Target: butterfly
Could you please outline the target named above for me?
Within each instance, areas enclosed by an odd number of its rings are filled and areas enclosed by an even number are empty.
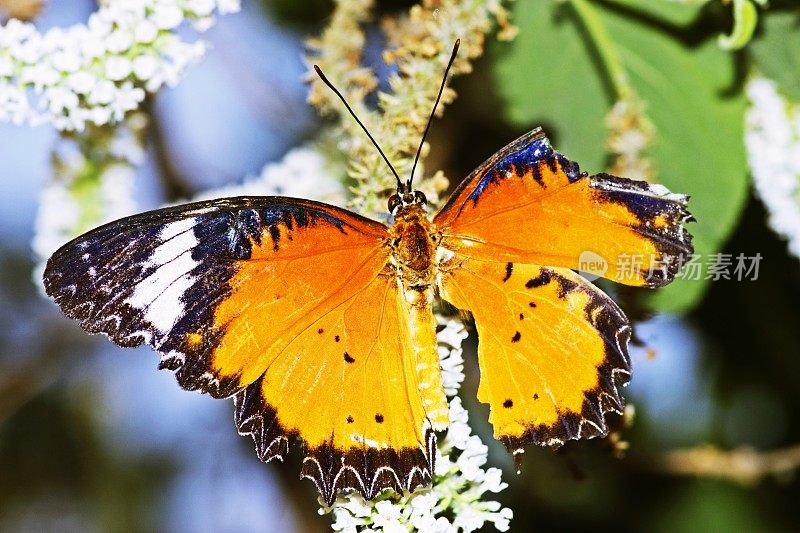
[[[148,344],[161,353],[160,367],[174,372],[180,387],[234,400],[236,425],[240,434],[252,436],[260,460],[284,459],[293,441],[300,441],[305,452],[300,476],[312,479],[328,505],[342,489],[353,489],[370,499],[386,488],[411,491],[431,482],[437,432],[448,427],[448,410],[438,358],[434,309],[438,298],[473,315],[478,335],[479,401],[489,404],[494,436],[516,455],[528,444],[556,446],[568,440],[607,435],[606,413],[622,410],[619,388],[630,380],[629,321],[612,299],[577,273],[580,254],[589,250],[605,259],[604,277],[630,286],[659,287],[670,282],[692,252],[687,198],[655,185],[602,174],[590,175],[552,148],[544,133],[538,128],[508,144],[465,178],[438,212],[429,217],[424,195],[398,179],[398,191],[389,199],[390,225],[333,205],[286,197],[236,197],[185,204],[135,215],[99,227],[62,246],[48,261],[43,279],[47,294],[89,333],[104,333],[120,346]],[[634,254],[643,259],[632,265],[622,259]]]

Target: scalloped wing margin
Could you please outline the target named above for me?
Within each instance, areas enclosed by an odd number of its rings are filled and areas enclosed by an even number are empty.
[[[300,477],[312,480],[327,505],[331,505],[340,491],[353,490],[360,492],[366,499],[371,499],[386,489],[392,489],[401,494],[405,491],[410,492],[431,482],[436,450],[436,435],[430,428],[425,428],[425,448],[376,449],[370,448],[343,451],[328,443],[314,447],[303,446],[304,458]],[[288,431],[279,422],[276,410],[264,401],[261,389],[263,377],[235,395],[235,422],[240,435],[253,437],[258,458],[265,462],[275,459],[283,461],[293,441],[302,442],[298,432]]]

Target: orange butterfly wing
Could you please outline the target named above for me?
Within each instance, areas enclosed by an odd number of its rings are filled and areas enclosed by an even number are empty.
[[[616,387],[628,383],[630,367],[627,345],[630,329],[623,313],[608,296],[569,269],[516,264],[511,272],[507,272],[504,264],[464,258],[444,270],[441,280],[442,296],[455,306],[472,311],[478,331],[481,378],[478,393],[479,400],[490,405],[490,421],[494,428],[494,436],[515,453],[520,453],[524,444],[560,445],[569,439],[606,435],[607,427],[603,415],[609,411],[619,411],[623,406]]]
[[[400,293],[395,274],[388,272],[377,277],[370,285],[319,318],[292,340],[261,377],[236,397],[236,418],[241,431],[253,434],[259,455],[265,459],[285,452],[288,435],[300,435],[307,449],[302,473],[315,481],[326,502],[330,505],[339,489],[354,487],[369,499],[389,487],[401,492],[429,483],[432,473],[435,441],[431,420],[446,420],[447,412],[443,397],[430,394],[442,388],[436,351],[427,349],[435,346],[435,327],[430,309],[414,316]]]
[[[691,237],[680,224],[690,219],[685,196],[671,194],[662,187],[603,174],[590,176],[580,172],[578,166],[553,150],[541,130],[537,129],[509,144],[465,179],[433,221],[444,236],[442,246],[466,256],[486,260],[547,265],[578,269],[582,254],[591,253],[590,257],[600,256],[607,266],[601,276],[629,285],[660,286],[670,282],[691,253]]]
[[[481,376],[479,399],[490,404],[494,433],[515,454],[527,443],[558,445],[569,439],[607,434],[605,413],[623,408],[617,387],[628,383],[630,368],[627,346],[630,331],[627,319],[610,298],[569,269],[578,267],[582,252],[591,251],[607,260],[606,278],[633,285],[658,286],[669,283],[692,251],[691,237],[680,224],[689,219],[684,197],[670,194],[659,187],[605,175],[589,176],[551,147],[541,131],[537,129],[506,146],[471,175],[459,187],[433,221],[441,235],[438,286],[444,299],[473,314],[478,329]],[[638,265],[623,265],[622,257],[641,256]]]
[[[239,432],[253,434],[262,460],[284,457],[290,436],[302,438],[308,451],[303,473],[314,479],[329,503],[339,488],[354,487],[369,497],[383,487],[411,488],[430,479],[432,435],[428,430],[446,423],[431,309],[410,309],[399,299],[396,278],[389,264],[386,226],[341,209],[312,201],[266,197],[225,199],[185,205],[129,217],[91,231],[60,248],[47,263],[44,286],[68,316],[78,319],[87,332],[107,334],[118,344],[128,347],[146,342],[163,354],[160,366],[174,371],[182,388],[206,392],[215,397],[236,396]]]

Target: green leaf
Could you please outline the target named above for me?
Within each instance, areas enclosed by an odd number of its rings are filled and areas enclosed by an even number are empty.
[[[653,0],[610,0],[610,2],[619,6],[630,8],[642,13],[652,16],[664,22],[678,26],[686,26],[696,19],[700,14],[702,7],[709,3],[709,0],[687,0],[683,1]]]
[[[776,81],[784,95],[795,101],[800,101],[800,18],[795,12],[767,12],[762,17],[762,34],[754,40],[748,49],[757,68],[766,76]]]
[[[498,91],[505,104],[504,111],[507,119],[516,126],[532,129],[540,124],[544,128],[554,145],[587,168],[598,170],[604,167],[606,156],[602,149],[605,138],[603,122],[609,107],[609,94],[607,85],[594,66],[591,51],[587,49],[580,29],[573,20],[569,6],[553,0],[543,0],[535,2],[514,2],[512,19],[521,31],[513,42],[496,45],[501,56],[496,62],[493,73]]]
[[[719,250],[738,221],[747,195],[747,173],[743,142],[743,114],[746,102],[740,91],[730,94],[736,75],[732,57],[711,40],[699,46],[689,47],[654,28],[593,3],[613,40],[616,50],[634,88],[647,105],[646,111],[657,132],[650,154],[656,164],[659,181],[673,191],[691,194],[690,209],[699,222],[690,226],[697,252],[704,257]],[[594,173],[604,170],[606,158],[604,143],[606,133],[603,120],[612,103],[605,84],[605,74],[596,62],[594,51],[569,5],[552,0],[537,2],[517,2],[514,6],[514,21],[520,28],[520,35],[497,64],[494,72],[499,94],[504,99],[507,118],[515,124],[533,126],[537,123],[555,126],[554,144],[560,152],[579,162],[584,170]],[[664,312],[684,312],[698,303],[707,285],[705,281],[680,280],[654,294],[649,300],[654,309]]]

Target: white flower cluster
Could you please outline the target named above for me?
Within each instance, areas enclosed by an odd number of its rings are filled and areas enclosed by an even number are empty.
[[[62,245],[79,233],[91,229],[95,224],[86,225],[81,198],[60,180],[52,180],[43,190],[40,195],[40,208],[37,214],[32,248],[39,259],[46,259]],[[135,170],[127,165],[120,163],[105,167],[99,176],[95,194],[90,195],[94,205],[103,212],[98,213],[98,220],[111,220],[132,214],[135,210],[135,203],[132,199]],[[80,165],[80,161],[75,160],[73,164]]]
[[[41,35],[32,24],[12,19],[4,26],[0,26],[0,121],[6,122],[38,124],[48,122],[60,130],[83,130],[88,122],[99,125],[121,120],[126,112],[136,109],[144,99],[147,92],[155,92],[164,85],[173,86],[180,80],[187,66],[203,56],[205,48],[202,42],[188,43],[173,32],[185,20],[190,20],[200,32],[213,25],[214,9],[223,14],[239,10],[239,0],[107,0],[89,19],[87,23],[64,28],[54,28]]]
[[[755,78],[747,84],[747,93],[752,105],[746,114],[745,141],[750,168],[754,179],[755,188],[769,211],[769,223],[773,230],[787,239],[790,252],[800,258],[800,103],[790,102],[781,95],[774,81],[763,78]]]
[[[373,501],[366,501],[358,492],[339,497],[332,507],[321,506],[320,514],[332,513],[335,519],[332,529],[344,533],[405,533],[409,531],[420,531],[436,533],[472,532],[491,522],[498,531],[507,531],[513,516],[512,509],[502,508],[500,502],[483,500],[484,493],[498,493],[508,486],[502,480],[501,471],[495,467],[484,470],[488,449],[478,436],[472,435],[467,413],[456,394],[464,377],[461,343],[468,335],[459,321],[439,319],[444,327],[438,334],[440,356],[446,392],[450,398],[450,425],[445,437],[438,444],[435,473],[432,486],[409,494],[399,495],[391,491],[386,491]]]
[[[47,259],[62,245],[79,234],[103,223],[133,214],[137,209],[134,199],[134,184],[136,168],[144,160],[145,154],[141,138],[138,134],[146,127],[146,120],[142,113],[134,113],[112,131],[110,137],[98,137],[95,144],[88,148],[73,136],[62,137],[53,152],[55,176],[44,188],[40,194],[32,244],[38,263],[33,273],[35,284],[42,290],[41,278]],[[91,160],[87,153],[103,151],[104,157]]]
[[[316,149],[308,146],[302,146],[287,152],[281,161],[265,165],[258,177],[246,179],[243,183],[207,190],[194,197],[193,201],[223,197],[244,196],[276,195],[317,200],[336,205],[344,205],[346,201],[346,191],[340,180],[345,176],[345,167],[338,168]]]

